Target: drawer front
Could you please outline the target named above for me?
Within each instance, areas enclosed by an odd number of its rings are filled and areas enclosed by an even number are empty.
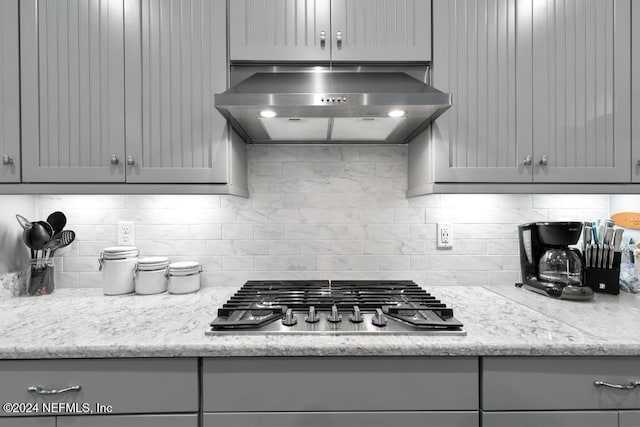
[[[86,412],[82,404],[86,404],[93,413],[106,412],[97,408],[97,404],[108,405],[112,407],[111,413],[145,413],[196,412],[198,408],[198,372],[197,359],[68,359],[66,360],[8,360],[0,361],[0,402],[37,402],[41,404],[58,402],[71,404],[77,403],[79,407],[77,411],[70,405],[68,411],[64,406],[55,408],[55,414]],[[73,385],[81,385],[81,390],[46,396],[27,391],[29,386],[39,386],[46,389],[61,389]]]
[[[619,414],[619,427],[640,427],[640,411],[621,411]]]
[[[220,414],[204,413],[204,427],[341,427],[413,427],[417,426],[426,427],[477,427],[479,423],[479,412],[341,412],[305,412],[303,413],[224,413]]]
[[[58,417],[56,427],[198,427],[198,418],[197,414],[182,414],[178,415],[174,414],[168,415],[146,415],[124,416],[120,415],[112,416],[78,416]]]
[[[54,417],[0,417],[0,427],[56,427],[56,421]]]
[[[640,390],[620,390],[604,387],[596,387],[593,382],[598,380],[616,384],[626,384],[640,380],[640,358],[551,357],[494,358],[482,358],[482,410],[562,410],[633,409],[640,408]]]
[[[552,427],[618,427],[618,415],[616,411],[573,412],[567,412],[561,411],[559,412],[506,412],[482,413],[482,426],[485,427]]]
[[[276,357],[272,358],[219,358],[205,359],[203,366],[203,408],[205,412],[247,412],[294,411],[298,412],[349,411],[422,411],[477,410],[479,391],[478,362],[476,358],[444,357],[440,358],[410,357],[299,357]]]

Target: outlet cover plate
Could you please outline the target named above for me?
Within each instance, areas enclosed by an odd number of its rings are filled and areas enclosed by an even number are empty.
[[[436,239],[438,248],[453,248],[453,227],[451,223],[440,222],[442,223],[437,223],[437,230]]]
[[[119,221],[117,225],[117,246],[135,246],[135,223],[131,221]]]

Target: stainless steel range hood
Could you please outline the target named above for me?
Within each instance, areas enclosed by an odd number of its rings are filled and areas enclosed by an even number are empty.
[[[407,143],[430,125],[432,121],[451,106],[451,96],[401,72],[322,72],[294,72],[256,73],[223,93],[215,95],[215,106],[227,119],[233,127],[247,142],[260,143],[302,143],[306,142],[367,143]]]

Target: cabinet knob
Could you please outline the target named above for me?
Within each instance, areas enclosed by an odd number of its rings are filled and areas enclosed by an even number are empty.
[[[523,165],[528,166],[532,165],[533,157],[531,155],[527,155],[525,159],[522,160]]]
[[[547,166],[548,164],[548,157],[547,155],[543,155],[539,162],[540,165],[543,166]]]
[[[342,32],[337,30],[336,35],[337,48],[342,48]]]
[[[135,164],[135,162],[132,156],[130,155],[129,154],[126,158],[126,162],[128,166],[134,166]]]
[[[110,161],[111,165],[117,165],[119,163],[119,159],[118,159],[117,155],[113,154],[110,157]]]
[[[321,48],[324,48],[326,43],[326,32],[324,31],[320,31],[320,44]]]
[[[2,158],[2,164],[5,165],[12,165],[14,162],[13,157],[12,159],[9,155],[5,154]]]

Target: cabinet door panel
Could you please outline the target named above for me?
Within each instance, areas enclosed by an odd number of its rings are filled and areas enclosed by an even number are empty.
[[[212,106],[213,93],[227,90],[226,47],[226,8],[224,0],[161,0],[141,0],[128,6],[126,21],[127,59],[127,153],[135,163],[127,166],[127,182],[146,183],[227,183],[228,136],[226,121]]]
[[[267,61],[271,62],[284,61],[329,61],[331,47],[330,2],[315,0],[234,0],[229,2],[230,6],[229,17],[230,57],[231,61]],[[325,32],[326,38],[324,46],[321,42],[321,31]]]
[[[433,85],[440,90],[452,93],[454,105],[433,124],[435,182],[531,182],[531,168],[521,162],[531,151],[530,88],[525,84],[518,85],[521,70],[526,71],[531,63],[516,64],[516,39],[519,51],[528,49],[529,28],[517,26],[517,0],[434,0],[434,54]]]
[[[20,136],[19,61],[18,0],[5,0],[0,3],[0,182],[20,182]],[[8,156],[5,163],[4,156]]]
[[[632,164],[632,182],[640,182],[640,26],[636,24],[632,26],[632,74],[632,122],[632,156],[631,160]],[[635,23],[640,22],[640,7],[632,7],[631,11],[632,15],[631,20]]]
[[[124,416],[77,416],[59,417],[57,421],[57,427],[198,427],[198,419],[197,414],[184,414],[180,415],[166,414],[161,415],[146,415]]]
[[[426,61],[431,60],[431,0],[331,0],[331,16],[332,60],[339,61]],[[337,38],[337,32],[341,32],[341,43]]]
[[[124,180],[124,57],[123,0],[84,1],[72,0],[26,0],[21,2],[20,12],[22,113],[23,178],[24,182],[116,182]],[[121,161],[117,164],[110,163],[112,154]]]
[[[311,412],[289,413],[204,413],[204,427],[246,427],[250,426],[271,427],[383,427],[389,426],[400,427],[468,427],[479,426],[479,416],[477,412]]]
[[[619,427],[640,427],[640,411],[619,411]]]
[[[0,427],[56,427],[56,421],[54,417],[0,417]]]
[[[618,427],[618,415],[616,411],[584,412],[562,412],[512,412],[482,413],[482,423],[483,427],[512,427],[514,426],[523,427]]]
[[[533,40],[534,144],[534,182],[630,182],[629,156],[631,147],[630,126],[630,70],[631,9],[629,0],[549,0],[535,1],[527,0],[522,2],[522,19],[532,20]],[[547,166],[541,163],[544,155],[548,160]]]

